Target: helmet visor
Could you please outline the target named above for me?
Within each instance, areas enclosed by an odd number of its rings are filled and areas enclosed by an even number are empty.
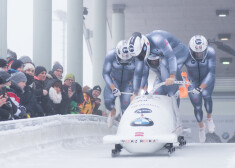
[[[192,55],[193,59],[195,59],[197,61],[201,61],[205,59],[207,55],[207,50],[205,50],[202,52],[194,52],[194,51],[190,49],[191,57]]]
[[[160,59],[155,60],[151,60],[147,59],[147,63],[149,66],[150,67],[155,69],[159,67],[160,63]]]

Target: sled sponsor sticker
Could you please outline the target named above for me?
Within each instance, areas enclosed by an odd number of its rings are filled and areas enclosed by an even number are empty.
[[[135,132],[135,136],[144,136],[144,132]]]
[[[139,117],[141,118],[138,118],[133,121],[132,121],[130,125],[133,126],[153,126],[154,124],[152,120],[148,118],[144,117]]]
[[[121,143],[155,143],[159,141],[156,139],[147,139],[137,140],[129,139],[127,140],[121,140]]]
[[[137,110],[136,109],[135,113],[142,113],[140,114],[145,113],[152,113],[152,110],[147,108],[142,108]]]

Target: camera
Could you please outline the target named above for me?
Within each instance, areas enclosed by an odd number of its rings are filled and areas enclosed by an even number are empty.
[[[7,92],[7,90],[6,86],[3,86],[0,91],[0,95],[3,95],[4,98]]]

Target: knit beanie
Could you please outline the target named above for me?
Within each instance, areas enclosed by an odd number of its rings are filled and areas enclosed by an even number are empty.
[[[18,72],[14,73],[11,77],[11,81],[12,81],[16,83],[23,82],[27,82],[27,79],[24,73],[22,72]]]
[[[68,73],[65,77],[64,81],[65,81],[70,78],[71,80],[72,78],[75,82],[75,77],[72,73]]]
[[[0,68],[6,67],[7,65],[7,61],[4,59],[0,59]]]
[[[15,61],[17,58],[17,54],[9,49],[7,49],[7,57],[5,58],[13,58]]]
[[[52,71],[53,72],[57,70],[58,69],[62,69],[63,72],[63,66],[61,64],[57,63],[56,62],[53,66]]]
[[[10,81],[11,79],[11,75],[5,71],[1,70],[0,73],[0,78],[4,79],[3,80],[3,83],[6,83]]]
[[[14,60],[12,64],[11,65],[11,69],[12,69],[16,70],[22,66],[23,66],[23,62],[19,60]]]
[[[28,63],[32,63],[32,61],[30,57],[28,56],[23,56],[21,57],[17,60],[21,60],[23,63],[24,64]]]
[[[35,68],[33,64],[31,63],[25,63],[24,67],[24,71],[28,70],[26,69],[31,69],[35,70]]]
[[[101,92],[101,87],[98,85],[97,85],[93,87],[93,90],[96,90]]]
[[[42,66],[37,66],[35,69],[35,76],[38,76],[41,72],[46,71],[47,72],[46,68]]]

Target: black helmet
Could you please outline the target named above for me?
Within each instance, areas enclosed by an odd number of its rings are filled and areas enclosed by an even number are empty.
[[[162,50],[155,49],[153,49],[150,54],[146,59],[147,63],[149,66],[149,67],[154,68],[158,68],[160,64],[160,59],[163,55],[164,54],[160,51]]]

